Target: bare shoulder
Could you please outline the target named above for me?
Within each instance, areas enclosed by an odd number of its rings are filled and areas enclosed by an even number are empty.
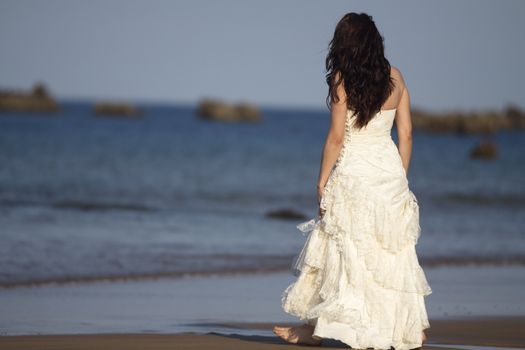
[[[391,75],[395,82],[396,86],[397,87],[398,87],[400,91],[403,91],[406,85],[405,86],[405,81],[401,72],[397,67],[393,66],[391,66]]]

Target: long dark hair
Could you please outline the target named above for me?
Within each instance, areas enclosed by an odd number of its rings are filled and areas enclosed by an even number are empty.
[[[326,58],[326,81],[329,87],[328,95],[325,101],[330,109],[332,100],[338,103],[337,86],[343,81],[347,99],[347,107],[356,113],[356,120],[354,125],[359,128],[365,127],[390,95],[394,87],[393,80],[390,75],[390,64],[384,55],[383,39],[370,15],[363,13],[359,14],[351,12],[345,15],[337,24],[334,35],[329,45],[329,52]]]

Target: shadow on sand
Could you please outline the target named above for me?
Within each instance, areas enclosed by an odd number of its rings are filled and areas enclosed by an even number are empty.
[[[302,345],[298,345],[290,344],[286,342],[277,336],[244,335],[234,334],[224,334],[213,332],[209,332],[208,334],[234,339],[251,342],[255,342],[259,343],[281,345],[286,345],[300,348],[304,349],[305,347],[310,348],[344,348],[349,349],[350,347],[343,343],[339,341],[331,339],[324,339],[321,346]]]

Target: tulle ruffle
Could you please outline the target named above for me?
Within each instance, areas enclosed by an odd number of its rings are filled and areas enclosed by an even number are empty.
[[[337,166],[332,172],[325,187],[320,205],[325,211],[325,215],[299,224],[298,229],[307,236],[304,246],[292,263],[292,272],[299,278],[282,293],[282,306],[285,311],[309,322],[315,319],[317,335],[338,339],[354,347],[364,347],[406,349],[421,346],[421,331],[430,327],[423,299],[432,292],[417,258],[415,248],[420,234],[418,201],[407,187],[401,198],[402,205],[394,207],[359,178],[339,173]],[[337,327],[345,331],[330,334]]]

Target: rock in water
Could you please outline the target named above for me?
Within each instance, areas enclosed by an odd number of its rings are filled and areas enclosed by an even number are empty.
[[[434,113],[428,112],[418,108],[413,108],[411,114],[414,128],[420,130],[427,132],[449,132],[461,134],[487,134],[496,132],[502,130],[525,130],[525,112],[515,105],[508,105],[506,109],[502,111],[491,110],[463,112],[457,111],[456,112]]]
[[[492,159],[497,157],[497,147],[495,143],[490,141],[483,141],[473,148],[469,156],[473,159]]]
[[[143,115],[142,111],[132,105],[127,103],[107,102],[99,102],[94,105],[93,110],[96,115],[103,116],[129,117],[139,117]]]
[[[271,211],[266,214],[267,217],[272,218],[280,219],[293,220],[305,220],[307,216],[303,214],[292,209],[279,209],[277,210]]]
[[[202,119],[223,121],[228,122],[237,122],[241,121],[254,122],[259,122],[263,119],[260,110],[254,105],[247,103],[231,104],[212,99],[205,99],[200,101],[198,106],[197,113]]]
[[[0,91],[0,111],[19,112],[57,112],[60,108],[57,102],[50,95],[43,83],[36,83],[31,92],[22,91],[6,90]]]

